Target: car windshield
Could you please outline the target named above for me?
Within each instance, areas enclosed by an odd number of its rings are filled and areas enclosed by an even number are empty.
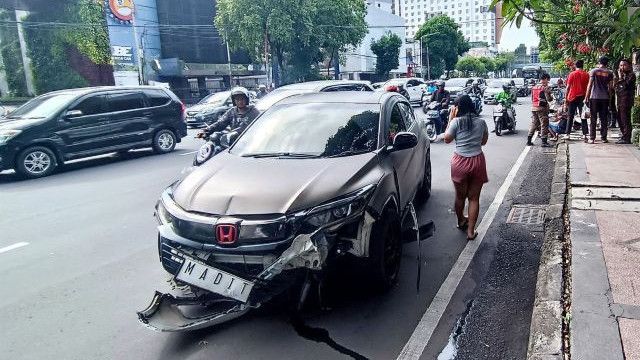
[[[230,96],[230,92],[228,91],[224,91],[226,92],[222,92],[211,94],[202,99],[198,104],[213,104],[222,103],[226,101],[229,97]]]
[[[31,100],[7,115],[7,118],[45,118],[54,114],[66,107],[74,99],[79,95],[77,94],[54,94],[50,95],[46,95],[35,98]]]
[[[456,79],[451,79],[446,81],[445,83],[445,87],[465,87],[469,79],[462,78],[458,78]]]
[[[264,112],[276,103],[288,97],[305,93],[311,92],[311,90],[304,90],[288,88],[283,88],[274,90],[257,102],[256,107],[259,111]]]
[[[500,80],[493,80],[488,83],[488,87],[493,88],[502,88],[504,84],[504,82]]]
[[[233,154],[248,157],[328,157],[353,155],[359,153],[370,152],[377,149],[380,108],[379,104],[337,103],[304,103],[277,105],[271,108],[255,121],[238,140],[231,150]]]

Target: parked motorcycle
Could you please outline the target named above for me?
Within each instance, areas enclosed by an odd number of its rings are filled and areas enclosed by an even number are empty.
[[[444,131],[448,119],[449,113],[449,108],[447,107],[443,108],[441,104],[435,101],[432,101],[423,108],[426,114],[426,134],[429,140],[432,142],[436,141],[438,135]],[[438,128],[438,123],[440,125]]]
[[[200,148],[194,157],[193,166],[200,166],[215,155],[230,147],[230,146],[238,136],[240,132],[241,128],[232,129],[228,128],[222,131],[212,133],[204,144]]]
[[[494,107],[493,116],[495,128],[495,132],[497,136],[501,136],[503,130],[507,130],[512,133],[516,131],[515,129],[516,125],[516,114],[514,109],[512,105],[504,101],[499,103]]]

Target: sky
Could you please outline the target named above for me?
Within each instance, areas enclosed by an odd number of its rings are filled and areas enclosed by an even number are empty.
[[[531,25],[529,21],[523,21],[519,30],[514,24],[509,27],[503,29],[501,40],[501,42],[498,46],[500,51],[512,51],[524,42],[528,51],[531,46],[539,46],[539,38],[536,33],[535,29]]]

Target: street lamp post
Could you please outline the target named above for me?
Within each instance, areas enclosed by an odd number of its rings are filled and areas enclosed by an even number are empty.
[[[420,38],[420,57],[421,69],[421,73],[423,73],[423,56],[422,54],[423,48],[426,48],[426,52],[427,72],[427,76],[428,80],[431,80],[430,66],[429,51],[429,47],[428,40],[426,46],[427,47],[423,47],[423,38],[426,36],[438,35],[442,33],[436,32],[435,33],[431,33],[422,35]]]

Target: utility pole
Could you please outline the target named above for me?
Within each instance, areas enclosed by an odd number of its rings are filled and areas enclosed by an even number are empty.
[[[225,30],[226,40],[225,38],[226,49],[228,61],[228,66],[229,82],[229,86],[230,90],[233,86],[232,81],[232,69],[230,56],[229,41],[228,35],[226,31]]]
[[[133,33],[134,41],[136,48],[136,53],[138,73],[139,85],[143,85],[144,83],[143,73],[142,54],[142,48],[140,44],[137,32],[137,26],[135,18],[136,14],[135,3],[134,8],[132,12],[132,17],[131,22],[132,20]]]
[[[430,65],[429,54],[429,50],[428,43],[426,47],[426,51],[427,69],[427,76],[428,80],[431,80]]]

